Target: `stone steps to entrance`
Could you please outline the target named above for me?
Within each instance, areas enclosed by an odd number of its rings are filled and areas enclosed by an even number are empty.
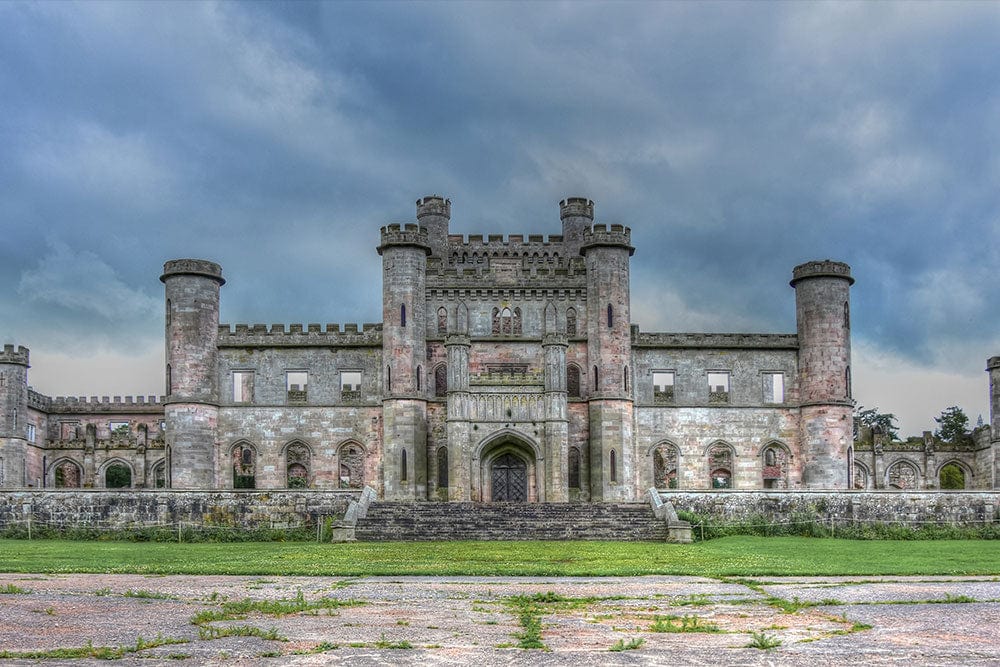
[[[358,541],[526,540],[589,540],[664,541],[668,535],[665,521],[655,517],[649,505],[644,503],[592,504],[568,503],[375,502],[367,509],[367,516],[358,519],[354,535]]]

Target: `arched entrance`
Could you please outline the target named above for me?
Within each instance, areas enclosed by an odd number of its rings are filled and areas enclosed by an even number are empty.
[[[544,501],[545,497],[542,471],[544,462],[534,443],[528,437],[512,430],[505,430],[486,439],[480,444],[473,462],[473,480],[472,499],[484,502],[535,502]]]
[[[527,465],[526,461],[513,453],[505,453],[493,461],[491,468],[491,502],[524,502],[528,499]]]

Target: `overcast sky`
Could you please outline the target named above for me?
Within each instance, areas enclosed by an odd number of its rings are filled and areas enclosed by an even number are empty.
[[[594,198],[598,222],[621,222],[633,229],[632,318],[645,331],[794,332],[791,267],[809,259],[833,258],[852,264],[855,395],[860,403],[898,414],[905,434],[935,427],[932,418],[954,403],[988,420],[986,358],[1000,353],[1000,3],[778,3],[329,3],[0,3],[0,9],[0,338],[32,348],[31,384],[48,395],[163,393],[162,262],[175,257],[204,257],[223,264],[223,322],[360,322],[380,320],[380,261],[374,250],[380,224],[413,220],[416,197],[436,192],[453,199],[452,233],[560,233],[557,201],[571,194]]]

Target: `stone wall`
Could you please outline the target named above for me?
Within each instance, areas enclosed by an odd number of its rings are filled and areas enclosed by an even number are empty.
[[[337,521],[342,518],[350,501],[358,498],[361,491],[238,491],[216,492],[153,490],[138,492],[122,492],[91,490],[60,490],[56,491],[14,491],[0,492],[0,528],[21,527],[30,518],[34,526],[53,526],[110,529],[160,525],[174,525],[180,522],[209,526],[237,526],[247,528],[287,528],[314,526],[317,518],[331,516]]]
[[[671,502],[676,511],[687,511],[709,516],[721,523],[765,516],[774,521],[780,521],[803,515],[815,515],[823,521],[833,520],[839,524],[850,521],[891,523],[898,522],[967,523],[972,524],[999,520],[997,509],[1000,504],[1000,492],[942,491],[927,493],[897,491],[835,492],[784,491],[780,492],[744,491],[735,490],[719,492],[669,492],[660,494],[665,502]]]

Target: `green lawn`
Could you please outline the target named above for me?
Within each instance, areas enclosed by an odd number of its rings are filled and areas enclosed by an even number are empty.
[[[713,576],[850,575],[1000,575],[1000,546],[994,541],[859,541],[789,537],[768,538],[735,536],[690,545],[608,542],[473,542],[321,544],[309,543],[154,543],[41,540],[0,540],[0,571],[35,573],[95,573],[365,576],[369,575],[605,575],[675,574]]]

